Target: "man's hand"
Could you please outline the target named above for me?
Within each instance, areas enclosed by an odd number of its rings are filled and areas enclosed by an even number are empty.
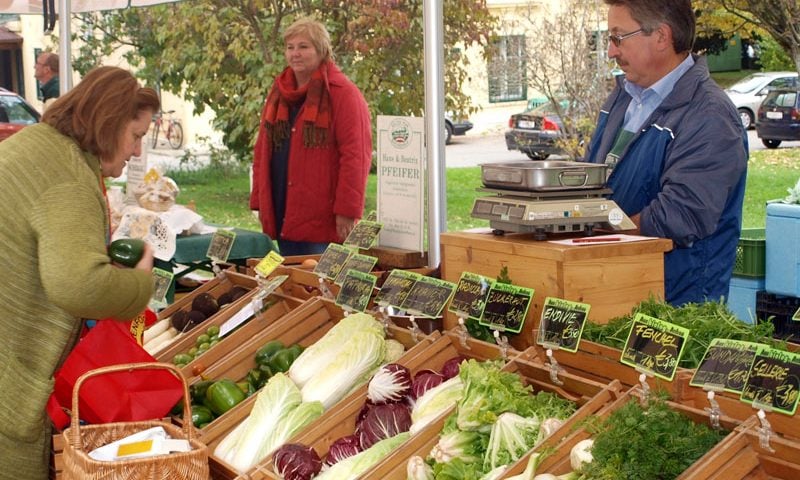
[[[336,230],[341,242],[345,240],[354,227],[357,219],[346,217],[340,215],[336,215]]]

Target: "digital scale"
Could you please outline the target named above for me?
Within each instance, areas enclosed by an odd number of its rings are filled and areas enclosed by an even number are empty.
[[[546,233],[571,233],[580,232],[592,236],[594,227],[612,230],[631,230],[637,227],[615,202],[607,197],[613,192],[602,184],[606,178],[587,184],[585,169],[596,167],[574,162],[540,162],[536,163],[526,162],[522,164],[514,163],[482,166],[483,187],[477,190],[495,195],[476,198],[471,213],[472,217],[488,220],[495,234],[501,235],[507,232],[524,233],[534,233],[535,240],[546,240]],[[510,189],[497,186],[508,182],[512,178],[514,184]],[[577,187],[566,179],[583,179]]]

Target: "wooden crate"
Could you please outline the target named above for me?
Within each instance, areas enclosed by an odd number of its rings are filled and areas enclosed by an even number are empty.
[[[239,327],[220,339],[218,344],[214,345],[201,355],[197,356],[181,370],[186,379],[190,379],[199,375],[203,375],[206,369],[220,361],[243,344],[302,304],[301,300],[278,293],[272,293],[264,299],[264,304],[269,306]],[[186,352],[195,345],[197,338],[206,330],[195,329],[180,338],[156,356],[159,361],[171,362],[175,354]],[[221,326],[242,309],[247,303],[241,304],[237,304],[223,310],[211,320],[206,329],[212,325]]]
[[[682,475],[680,479],[693,480],[793,480],[800,479],[800,442],[771,437],[769,444],[771,451],[761,448],[755,422],[748,422],[747,426],[740,428],[735,434],[728,437],[714,448],[710,453],[697,462]]]
[[[49,478],[52,480],[62,480],[63,478],[64,459],[63,454],[64,438],[61,432],[55,433],[51,436],[51,454],[50,461]]]
[[[175,302],[157,314],[159,320],[170,317],[178,311],[190,311],[193,300],[203,293],[207,293],[217,298],[235,286],[239,286],[249,289],[247,293],[235,301],[222,308],[218,312],[174,339],[167,345],[153,354],[158,361],[170,361],[175,354],[183,350],[177,351],[175,346],[184,336],[191,336],[195,338],[213,324],[220,325],[219,318],[223,317],[227,309],[233,309],[237,311],[252,299],[256,291],[257,283],[255,278],[238,273],[232,270],[226,270],[224,276],[216,277]]]
[[[320,298],[310,300],[287,315],[279,322],[259,334],[258,338],[244,345],[221,363],[207,370],[205,376],[214,379],[226,377],[234,380],[243,378],[249,369],[255,365],[254,355],[256,350],[267,341],[277,339],[286,344],[298,343],[306,347],[317,341],[339,321],[343,318],[343,312],[331,302]],[[210,455],[209,460],[212,477],[225,479],[236,478],[237,473],[230,465],[213,455],[213,451],[222,439],[237,425],[248,416],[256,400],[256,395],[253,395],[200,430],[200,439],[209,446]],[[391,326],[387,335],[403,344],[407,348],[405,353],[398,362],[411,361],[427,349],[440,335],[424,336],[415,340],[409,330]],[[336,409],[339,404],[346,404],[367,391],[365,384],[347,396],[329,411]]]
[[[417,372],[427,369],[439,371],[447,360],[459,355],[481,361],[502,358],[502,352],[496,345],[470,338],[463,344],[458,337],[451,332],[446,333],[437,339],[415,358],[404,358],[399,363],[409,368],[413,377]],[[344,402],[328,412],[292,441],[313,447],[323,460],[331,444],[340,437],[354,433],[357,418],[366,401],[366,388],[353,401],[346,404]],[[252,476],[253,480],[265,478],[276,479],[280,477],[274,472],[271,457],[257,465],[257,473]],[[521,352],[510,350],[508,355],[515,359]]]
[[[563,377],[564,385],[556,386],[550,382],[548,369],[540,363],[528,361],[519,356],[510,359],[504,367],[504,370],[519,374],[527,384],[532,385],[534,392],[545,391],[556,393],[577,402],[582,407],[551,436],[558,438],[582,421],[616,399],[619,395],[620,384],[616,382],[610,385],[605,385],[568,374]],[[436,419],[364,474],[361,478],[377,479],[404,480],[406,476],[407,461],[415,455],[425,458],[438,441],[440,433],[446,419],[455,407]]]
[[[554,350],[553,355],[560,367],[573,374],[603,383],[608,383],[617,379],[624,387],[631,387],[639,385],[640,372],[633,368],[620,362],[621,351],[598,343],[581,340],[578,351],[574,353],[563,350]],[[672,383],[652,376],[647,378],[647,382],[651,389],[667,392],[671,398],[677,401],[687,396],[689,390],[694,388],[688,385],[694,371],[686,369],[679,368]],[[547,363],[546,349],[539,345],[535,345],[527,350],[526,354],[531,358]]]
[[[544,443],[529,451],[546,454],[536,470],[536,474],[547,473],[561,475],[571,471],[569,455],[572,448],[579,442],[590,437],[589,432],[583,427],[575,430],[565,436],[555,445]],[[594,416],[599,419],[605,419],[614,411],[631,401],[640,402],[640,388],[636,387],[628,390],[613,402],[595,413]],[[694,409],[678,403],[669,402],[670,407],[697,423],[711,424],[708,413],[702,410]],[[723,444],[732,435],[736,435],[736,430],[741,424],[733,418],[722,416],[720,420],[721,427],[732,432],[717,445]],[[527,465],[528,454],[516,462],[504,473],[503,478],[522,473]],[[697,461],[699,463],[714,455],[714,448]],[[687,478],[682,474],[679,479]]]
[[[496,278],[504,266],[513,284],[534,289],[535,294],[522,332],[511,339],[520,350],[534,344],[533,335],[537,328],[545,298],[549,296],[591,304],[590,320],[603,324],[612,318],[629,313],[634,306],[653,295],[664,298],[664,276],[663,253],[672,249],[672,242],[664,239],[655,239],[637,242],[583,246],[569,246],[534,240],[527,234],[508,234],[501,236],[478,233],[455,232],[441,234],[441,249],[442,253],[441,274],[443,280],[457,282],[464,271]],[[457,325],[457,317],[449,311],[445,318],[445,328],[449,329]]]
[[[716,393],[714,398],[719,405],[721,413],[742,422],[757,421],[755,417],[757,410],[750,405],[741,401],[739,395],[727,392]],[[800,416],[796,415],[791,416],[775,412],[767,412],[765,418],[770,423],[772,430],[780,436],[790,441],[800,442]],[[693,408],[700,409],[709,408],[708,392],[701,388],[689,386],[676,401]],[[800,456],[797,461],[800,462]]]

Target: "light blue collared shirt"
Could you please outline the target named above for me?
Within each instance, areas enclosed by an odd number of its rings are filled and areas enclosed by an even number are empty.
[[[668,74],[646,89],[625,79],[624,84],[624,89],[632,98],[625,114],[624,129],[631,132],[637,132],[643,125],[654,111],[669,94],[680,77],[693,66],[695,62],[691,54]]]

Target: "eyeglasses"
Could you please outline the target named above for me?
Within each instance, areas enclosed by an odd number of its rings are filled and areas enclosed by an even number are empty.
[[[637,35],[643,33],[644,30],[640,28],[640,29],[633,31],[629,33],[620,35],[618,34],[608,34],[608,39],[614,46],[619,47],[623,40]]]

